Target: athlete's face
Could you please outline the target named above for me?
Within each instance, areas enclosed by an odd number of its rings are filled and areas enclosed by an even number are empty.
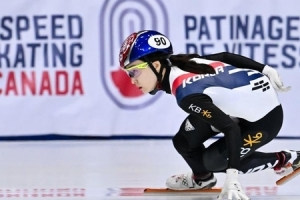
[[[128,74],[131,79],[132,84],[133,84],[144,93],[148,93],[154,89],[156,85],[157,81],[157,78],[153,71],[151,69],[146,62],[139,60],[138,60],[131,63],[127,66],[126,65],[125,70]],[[160,65],[161,64],[157,61],[156,61],[152,63],[154,67],[157,71],[159,69]]]

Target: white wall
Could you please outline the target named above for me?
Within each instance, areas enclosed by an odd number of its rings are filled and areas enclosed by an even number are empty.
[[[60,134],[104,136],[137,134],[144,135],[171,136],[176,133],[186,114],[177,107],[175,99],[171,96],[161,93],[155,96],[141,94],[137,92],[130,92],[129,82],[117,82],[119,76],[126,78],[123,72],[118,69],[118,53],[121,42],[132,32],[144,29],[156,29],[168,35],[173,43],[175,53],[194,52],[205,54],[227,51],[241,54],[277,68],[285,84],[294,87],[289,93],[279,95],[285,110],[285,118],[281,136],[300,136],[297,130],[300,96],[298,92],[300,88],[299,74],[300,64],[300,27],[299,2],[295,0],[287,2],[270,0],[238,1],[240,0],[222,1],[213,0],[209,1],[191,0],[187,1],[167,0],[88,0],[75,0],[71,1],[49,0],[40,1],[24,0],[0,1],[0,136],[36,135],[53,133]]]

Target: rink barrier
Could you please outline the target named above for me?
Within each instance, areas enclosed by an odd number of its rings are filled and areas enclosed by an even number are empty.
[[[172,136],[150,136],[132,135],[112,136],[76,136],[52,134],[48,134],[46,135],[37,135],[29,136],[31,135],[25,136],[6,136],[0,137],[0,142],[3,141],[41,141],[46,140],[44,141],[53,140],[157,140],[172,139]],[[300,140],[300,136],[279,136],[274,139],[282,140],[280,139],[289,140]],[[216,136],[212,138],[215,139],[221,138],[221,136]]]

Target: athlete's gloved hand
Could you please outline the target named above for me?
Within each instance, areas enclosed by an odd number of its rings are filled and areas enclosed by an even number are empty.
[[[291,86],[287,86],[287,87],[284,86],[282,81],[277,71],[273,68],[267,65],[266,65],[263,70],[262,73],[268,77],[274,89],[279,92],[289,92],[287,91],[291,90]]]
[[[218,197],[218,200],[222,200],[225,195],[227,194],[228,196],[227,200],[249,200],[251,199],[247,197],[242,188],[238,180],[238,170],[230,168],[232,169],[226,169],[226,174],[227,174],[224,185],[220,194]]]

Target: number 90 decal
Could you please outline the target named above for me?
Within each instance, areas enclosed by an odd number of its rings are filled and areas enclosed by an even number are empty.
[[[152,47],[154,48],[161,49],[168,48],[170,45],[170,41],[165,36],[159,35],[153,35],[155,36],[151,36],[148,40],[148,44]]]

